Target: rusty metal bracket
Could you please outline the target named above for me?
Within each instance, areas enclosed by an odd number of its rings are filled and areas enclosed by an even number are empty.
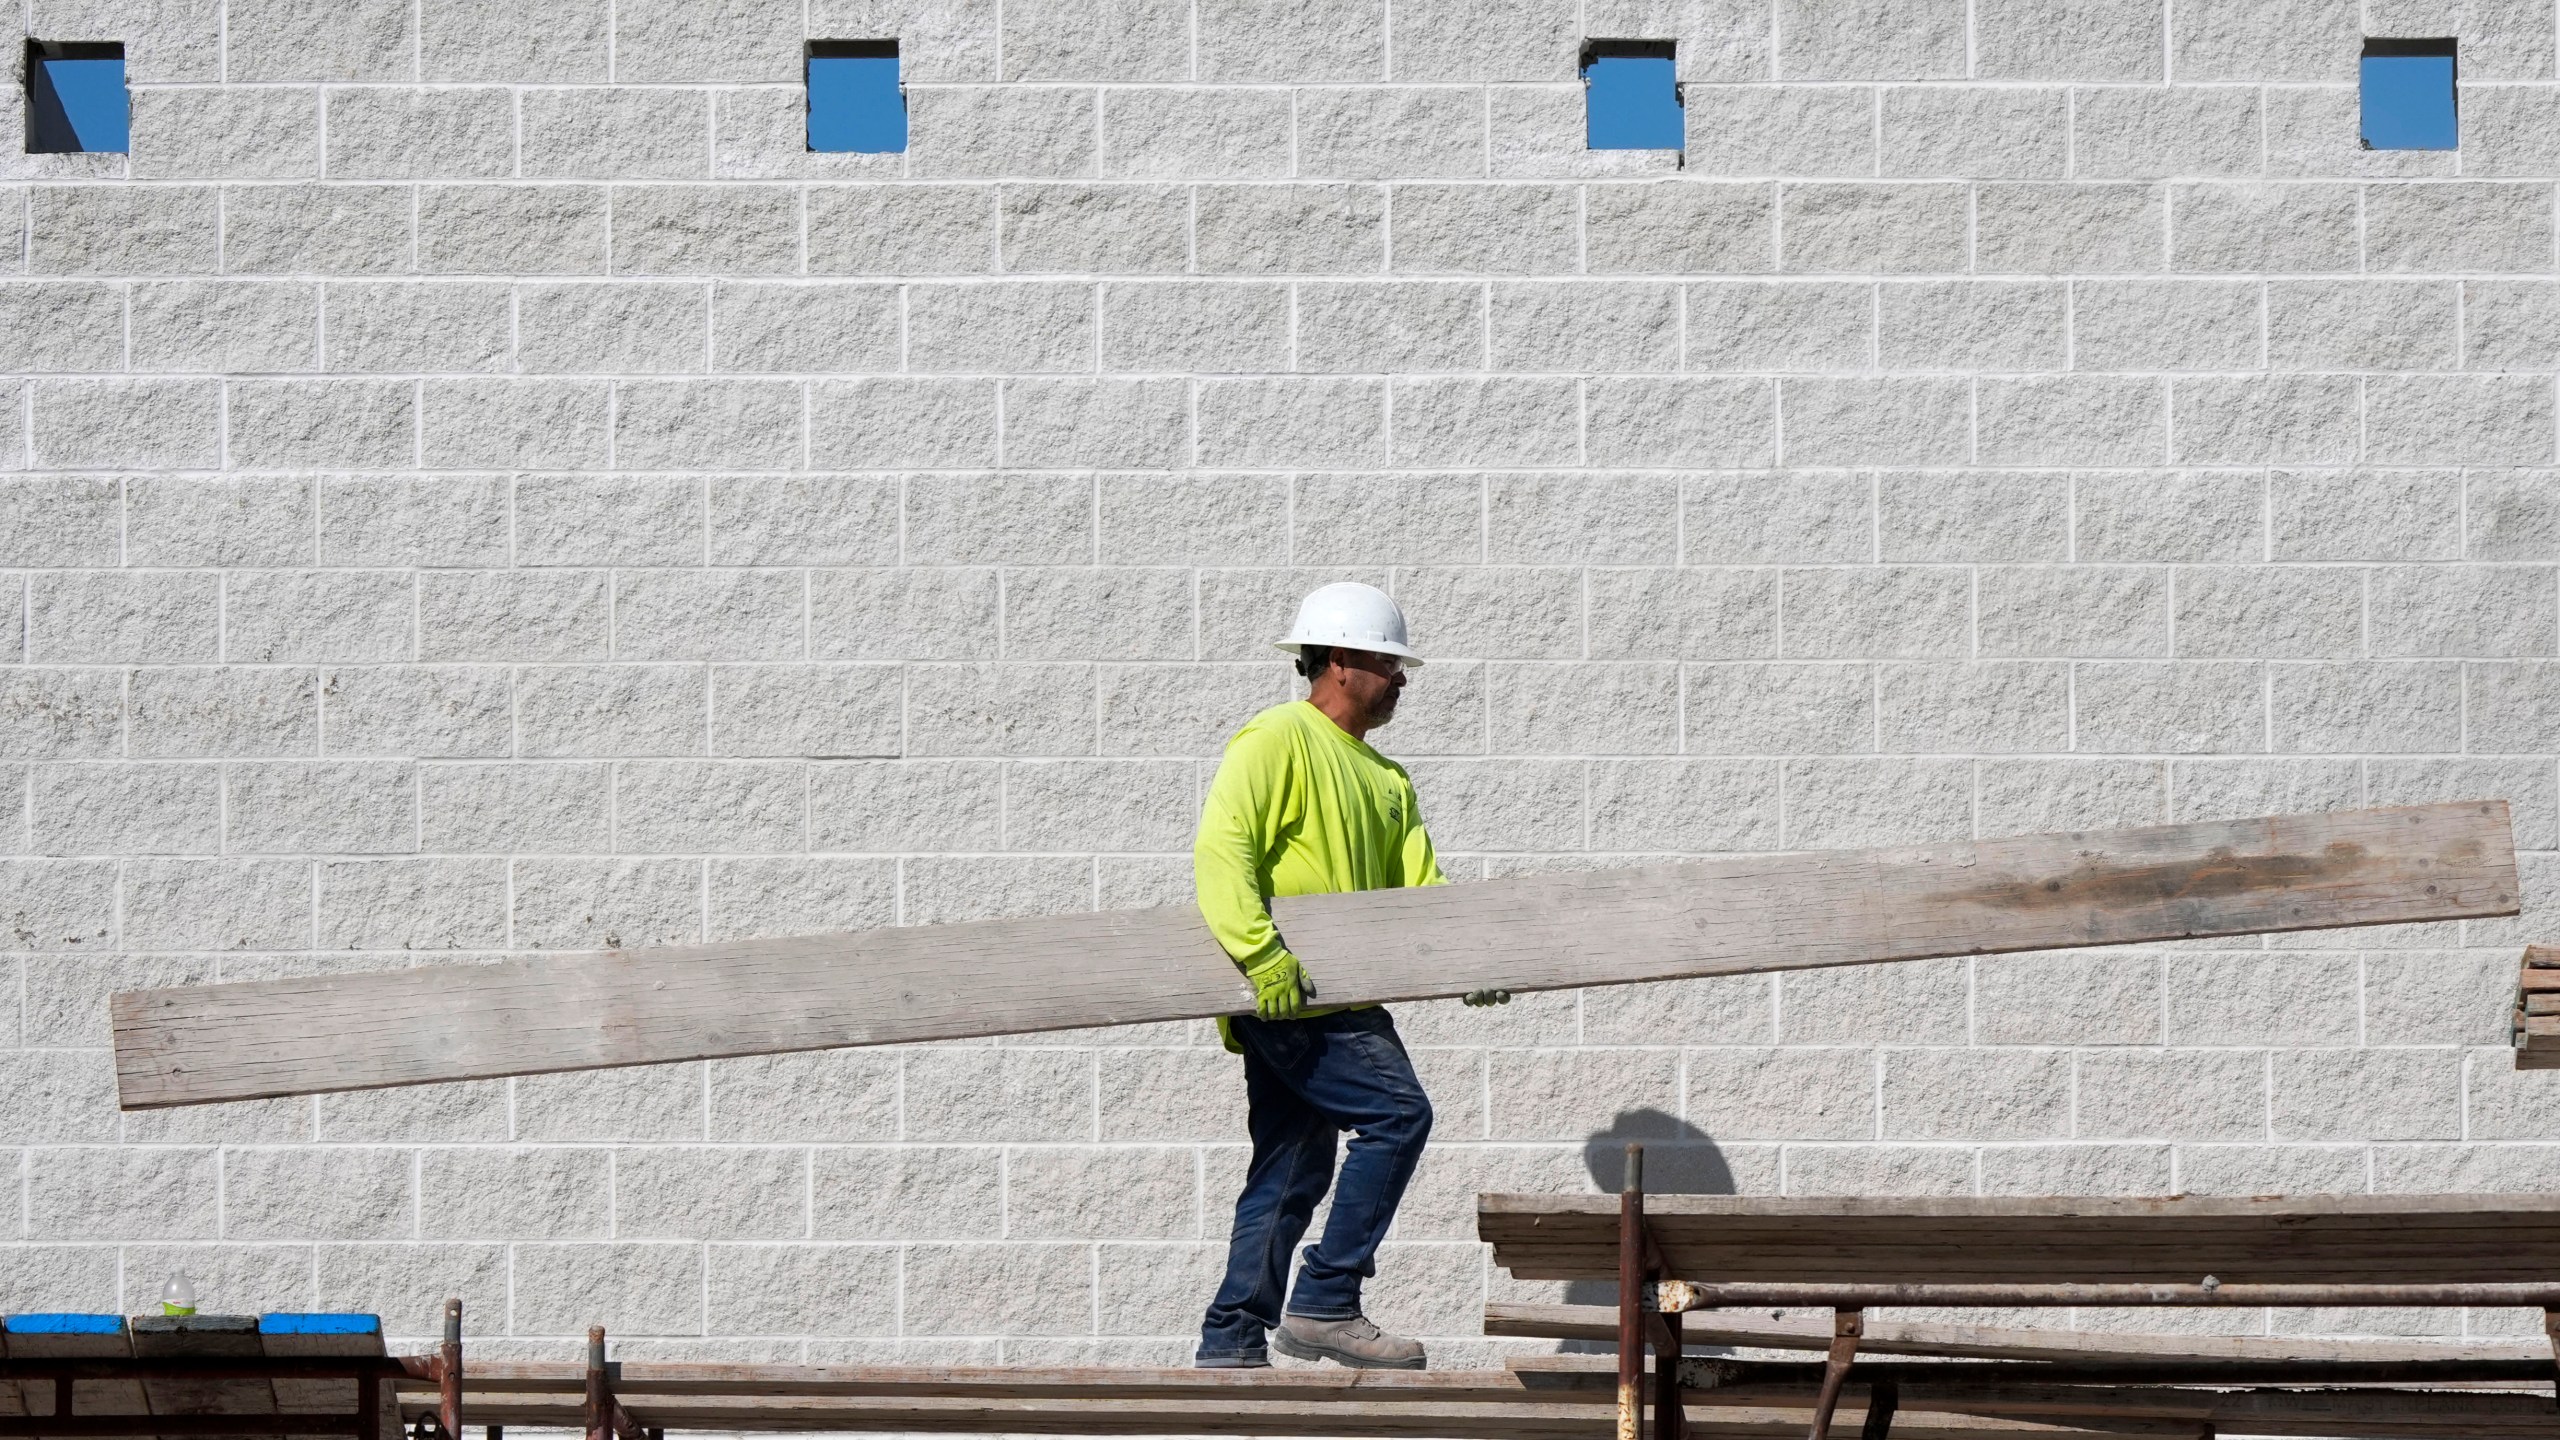
[[[1826,1358],[1824,1374],[1818,1395],[1809,1433],[1809,1440],[1828,1440],[1832,1420],[1863,1334],[1863,1310],[1844,1307],[1835,1311],[1832,1340]]]
[[[445,1440],[461,1440],[464,1369],[462,1332],[463,1320],[463,1301],[457,1296],[447,1298],[443,1308],[443,1335],[435,1366],[438,1394],[437,1417]]]
[[[606,1332],[600,1324],[589,1328],[584,1405],[586,1440],[649,1440],[648,1435],[620,1403],[611,1386],[612,1373],[606,1361]]]
[[[1868,1408],[1860,1440],[1888,1440],[1898,1404],[1898,1383],[1890,1378],[1874,1382],[1870,1387]]]
[[[2560,1404],[2560,1307],[2545,1308],[2543,1315],[2543,1326],[2546,1336],[2553,1348],[2555,1361],[2554,1386],[2555,1404]]]

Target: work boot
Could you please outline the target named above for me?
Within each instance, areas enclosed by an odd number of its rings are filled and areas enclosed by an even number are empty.
[[[1385,1334],[1362,1314],[1344,1319],[1320,1319],[1289,1314],[1270,1334],[1270,1347],[1289,1357],[1304,1360],[1331,1360],[1349,1367],[1420,1370],[1427,1368],[1427,1357],[1420,1341]]]

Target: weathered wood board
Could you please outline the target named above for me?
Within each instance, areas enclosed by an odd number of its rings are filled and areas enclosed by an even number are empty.
[[[2513,1019],[2514,1069],[2560,1068],[2560,946],[2532,945],[2525,949],[2520,966],[2517,1003]]]
[[[11,1316],[0,1322],[0,1355],[23,1359],[121,1359],[132,1354],[126,1322],[119,1316],[91,1313],[48,1313]],[[91,1416],[150,1414],[138,1380],[79,1380],[74,1385],[73,1405],[77,1413]],[[55,1388],[51,1381],[0,1382],[0,1394],[16,1394],[16,1410],[0,1405],[0,1412],[40,1416],[55,1415]]]
[[[1529,991],[1971,954],[2514,914],[2519,894],[2506,804],[2493,800],[1856,851],[1775,855],[1279,900],[1274,915],[1326,1004],[1438,998],[1487,987]],[[1251,1009],[1248,987],[1188,907],[1081,914],[123,993],[112,1000],[120,1104],[129,1109],[721,1057],[1208,1017]]]
[[[1943,1284],[2019,1282],[2196,1283],[2209,1273],[2225,1283],[2466,1283],[2560,1274],[2560,1195],[2340,1195],[2236,1197],[1832,1198],[1787,1199],[1684,1195],[1646,1196],[1646,1223],[1679,1278],[1707,1282],[1887,1282]],[[1614,1196],[1480,1195],[1478,1236],[1494,1245],[1494,1261],[1524,1279],[1608,1279],[1616,1274],[1618,1201]]]
[[[132,1350],[136,1358],[175,1357],[210,1359],[255,1359],[263,1356],[256,1316],[195,1315],[191,1316],[137,1316],[130,1321]],[[253,1378],[153,1378],[142,1382],[150,1413],[156,1416],[273,1415],[278,1409],[271,1381]],[[246,1440],[271,1440],[264,1436],[251,1436]]]

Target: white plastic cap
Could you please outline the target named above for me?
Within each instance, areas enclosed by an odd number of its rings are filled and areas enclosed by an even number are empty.
[[[1393,599],[1375,587],[1355,582],[1339,582],[1322,586],[1304,598],[1290,634],[1275,647],[1297,655],[1307,646],[1353,649],[1403,657],[1408,667],[1419,667],[1423,660],[1409,645],[1406,618]]]

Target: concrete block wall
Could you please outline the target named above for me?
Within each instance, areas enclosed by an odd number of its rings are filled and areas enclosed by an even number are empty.
[[[1476,1189],[1588,1188],[1621,1137],[1656,1139],[1671,1185],[1785,1194],[2540,1189],[2560,1184],[2560,1088],[2509,1071],[2502,1031],[2516,947],[2543,937],[2560,838],[2560,471],[2554,471],[2560,86],[2551,0],[1696,0],[545,0],[13,0],[28,35],[126,42],[134,84],[131,156],[31,156],[0,146],[0,1177],[0,1308],[141,1308],[183,1266],[216,1308],[370,1307],[419,1336],[446,1292],[468,1297],[475,1333],[548,1355],[601,1319],[636,1353],[779,1358],[1179,1359],[1211,1286],[1242,1153],[1237,1068],[1199,1024],[119,1116],[103,999],[149,985],[1184,899],[1189,826],[1224,734],[1291,684],[1267,646],[1307,587],[1347,576],[1391,586],[1433,658],[1390,730],[1455,875],[2483,795],[2512,800],[2535,910],[2527,919],[1525,997],[1505,1011],[1401,1010],[1441,1121],[1373,1296],[1377,1315],[1469,1360],[1486,1298],[1554,1295],[1491,1273],[1471,1234]],[[807,154],[797,73],[803,39],[893,37],[905,48],[914,145],[898,157]],[[1689,88],[1686,157],[1584,151],[1574,59],[1583,36],[1675,38]],[[2361,151],[2353,79],[2364,33],[2460,37],[2464,147],[2453,155]],[[2348,1317],[2373,1329],[2498,1329],[2506,1316]]]

